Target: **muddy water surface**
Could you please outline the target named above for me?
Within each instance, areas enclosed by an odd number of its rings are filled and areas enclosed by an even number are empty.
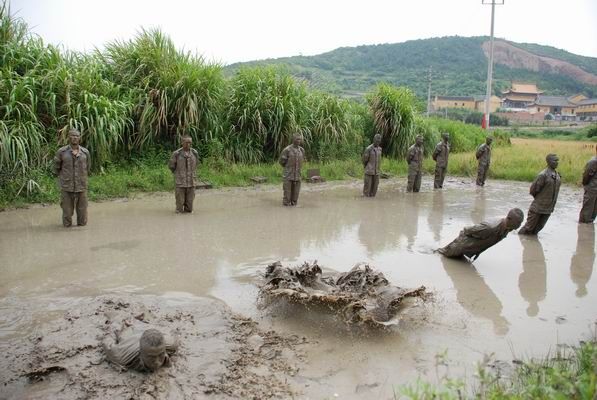
[[[57,206],[0,212],[0,345],[32,334],[76,305],[79,298],[110,294],[212,297],[225,303],[235,311],[257,320],[261,328],[304,337],[309,341],[304,364],[293,381],[303,397],[391,398],[393,387],[422,375],[432,380],[447,371],[437,363],[439,353],[447,357],[450,373],[471,373],[484,354],[494,353],[496,358],[507,361],[523,355],[542,355],[559,343],[574,343],[594,332],[597,319],[597,280],[593,274],[596,247],[594,226],[576,224],[581,196],[580,189],[564,187],[554,214],[538,238],[511,235],[481,256],[474,266],[440,257],[432,250],[451,241],[463,226],[504,216],[511,207],[529,208],[528,184],[490,181],[483,190],[458,180],[450,180],[443,191],[433,191],[427,181],[419,194],[404,193],[404,181],[383,181],[377,199],[360,198],[360,182],[305,186],[298,208],[282,208],[280,188],[236,189],[198,192],[194,215],[174,215],[172,195],[154,195],[132,200],[90,204],[88,227],[65,229],[60,226],[60,212]],[[424,285],[434,293],[434,302],[406,311],[397,327],[383,334],[350,331],[327,316],[283,306],[259,310],[256,303],[257,287],[265,265],[277,260],[289,265],[315,260],[329,270],[347,271],[358,262],[366,262],[382,271],[393,285],[409,287]]]

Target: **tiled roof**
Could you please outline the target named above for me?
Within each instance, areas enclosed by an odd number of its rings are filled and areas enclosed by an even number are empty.
[[[474,97],[470,96],[436,96],[437,100],[445,100],[464,101],[473,101],[475,100]]]
[[[590,98],[592,99],[587,99],[583,100],[576,104],[581,105],[588,105],[597,104],[597,98]]]
[[[524,93],[539,94],[544,92],[538,90],[536,84],[528,83],[520,83],[512,82],[512,88],[502,93]]]
[[[504,99],[510,100],[513,101],[523,101],[530,102],[535,100],[535,96],[531,94],[506,94]]]
[[[486,95],[475,95],[473,96],[475,100],[475,101],[479,102],[480,101],[485,101],[486,97]],[[490,99],[490,101],[495,100],[499,101],[502,100],[498,97],[494,95],[492,95]]]
[[[549,96],[539,95],[534,103],[535,105],[544,106],[567,107],[574,107],[576,104],[570,102],[567,97],[559,96]]]

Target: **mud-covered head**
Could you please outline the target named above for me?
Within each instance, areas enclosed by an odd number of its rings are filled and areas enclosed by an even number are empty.
[[[508,213],[505,219],[506,228],[509,230],[513,230],[519,228],[522,223],[524,219],[524,215],[521,209],[517,208],[512,208]]]
[[[555,169],[557,168],[559,163],[559,159],[557,155],[552,153],[551,153],[546,156],[546,162],[549,167],[553,169]]]
[[[449,140],[449,133],[447,132],[443,132],[441,136],[443,141],[446,142],[450,141]]]
[[[382,136],[379,134],[375,134],[373,139],[373,143],[376,147],[381,145]]]
[[[486,143],[487,145],[491,145],[493,141],[493,138],[491,136],[487,136],[489,137],[486,137]]]
[[[415,144],[420,147],[421,146],[423,145],[423,136],[421,135],[417,135],[415,140]]]
[[[144,331],[140,339],[140,355],[141,361],[145,368],[151,371],[155,371],[165,364],[167,357],[165,340],[162,333],[155,329],[149,329]]]
[[[192,145],[192,139],[190,136],[186,135],[181,138],[181,140],[182,148],[186,151],[190,150]]]
[[[295,135],[294,133],[292,140],[292,144],[295,146],[301,146],[303,141],[303,138],[301,134],[297,133]]]
[[[74,146],[79,145],[81,137],[81,132],[76,129],[73,128],[69,130],[69,143]]]

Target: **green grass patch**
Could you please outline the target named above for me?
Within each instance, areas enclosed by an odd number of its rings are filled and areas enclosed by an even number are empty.
[[[441,378],[439,384],[433,384],[420,380],[414,384],[401,386],[395,389],[395,399],[407,399],[428,400],[435,399],[450,400],[473,399],[567,399],[590,400],[597,398],[597,342],[593,341],[587,342],[582,342],[576,347],[559,350],[541,359],[517,360],[514,364],[512,373],[508,374],[498,369],[492,368],[490,359],[486,360],[478,366],[474,383],[468,385],[464,379],[456,379],[445,376]]]

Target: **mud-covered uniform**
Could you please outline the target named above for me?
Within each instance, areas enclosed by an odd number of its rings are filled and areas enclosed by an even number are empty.
[[[363,195],[367,197],[375,197],[378,188],[380,175],[380,168],[382,152],[382,148],[371,143],[365,150],[362,157],[362,161],[365,169],[364,174],[364,182]]]
[[[58,150],[53,160],[53,167],[54,173],[58,176],[61,193],[62,222],[65,227],[70,227],[72,224],[72,217],[75,209],[77,216],[77,225],[82,226],[87,225],[87,212],[88,202],[87,198],[88,180],[88,176],[91,166],[91,158],[88,150],[80,145],[77,152],[73,152],[72,146],[68,145]]]
[[[423,147],[415,144],[408,149],[406,160],[408,165],[408,171],[407,192],[419,192],[421,184],[422,173],[423,153]]]
[[[195,195],[196,175],[196,171],[199,160],[198,152],[191,148],[188,152],[181,148],[173,152],[168,164],[170,170],[173,172],[176,186],[175,192],[176,210],[177,213],[188,212],[192,212]]]
[[[459,258],[465,256],[469,258],[475,257],[476,258],[483,252],[496,244],[505,238],[509,232],[502,220],[493,223],[483,222],[473,226],[464,228],[460,233],[458,237],[445,247],[439,249],[437,251],[447,257],[454,258]]]
[[[519,230],[519,234],[526,234],[535,235],[542,230],[554,209],[558,197],[561,181],[560,173],[549,167],[539,173],[531,185],[530,189],[530,193],[534,198],[529,209],[525,225]]]
[[[476,158],[478,161],[478,170],[476,184],[479,186],[484,186],[489,168],[491,160],[491,146],[486,143],[482,143],[477,149],[476,154]]]
[[[301,171],[302,165],[305,160],[305,153],[303,147],[292,144],[284,148],[280,156],[279,163],[284,167],[283,172],[283,205],[288,206],[297,204],[301,185]]]
[[[121,335],[125,337],[108,337],[102,343],[105,356],[108,361],[123,369],[132,369],[143,372],[148,370],[145,366],[140,356],[140,340],[143,332],[128,332]],[[168,335],[164,335],[165,346],[167,354],[163,365],[168,367],[169,363],[169,356],[175,353],[178,348],[178,340]]]
[[[447,170],[450,147],[448,143],[442,140],[437,144],[431,158],[436,161],[435,175],[434,180],[434,189],[443,188],[443,184]]]
[[[595,156],[586,164],[582,181],[584,188],[583,203],[579,217],[579,222],[584,223],[593,223],[597,215],[597,156]]]

